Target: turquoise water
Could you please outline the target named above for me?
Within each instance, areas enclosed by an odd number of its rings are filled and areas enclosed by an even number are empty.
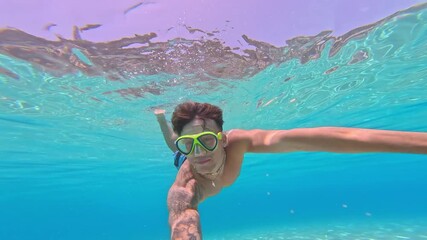
[[[423,6],[390,17],[343,43],[341,49],[335,46],[337,39],[325,38],[323,43],[317,37],[299,47],[320,46],[316,55],[309,51],[289,56],[290,48],[280,49],[285,56],[253,71],[255,65],[247,67],[253,74],[239,75],[223,66],[213,65],[220,69],[226,68],[227,75],[204,74],[190,68],[181,73],[166,70],[148,74],[136,72],[119,79],[110,77],[113,73],[125,75],[118,67],[105,75],[85,67],[77,71],[68,71],[68,65],[49,66],[57,63],[53,58],[49,64],[38,64],[45,54],[29,59],[10,52],[11,48],[30,49],[32,41],[25,46],[2,41],[0,65],[0,239],[166,239],[170,236],[167,221],[166,194],[177,172],[172,163],[172,155],[165,145],[152,112],[153,107],[165,107],[169,118],[176,103],[187,100],[206,101],[221,106],[224,110],[225,129],[244,128],[286,129],[299,127],[340,126],[427,132],[427,9]],[[289,154],[247,154],[240,178],[234,185],[200,205],[200,210],[204,239],[427,239],[427,156],[403,154],[363,154],[293,153]],[[69,50],[84,62],[88,60],[96,67],[97,59],[76,42],[70,42],[82,50]],[[132,57],[124,56],[124,61],[130,61]]]

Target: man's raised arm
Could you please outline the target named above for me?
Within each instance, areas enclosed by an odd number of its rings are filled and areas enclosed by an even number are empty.
[[[173,152],[177,151],[176,147],[174,143],[177,137],[174,133],[171,127],[168,123],[165,117],[165,110],[161,109],[155,109],[154,112],[160,127],[165,141],[167,145]]]

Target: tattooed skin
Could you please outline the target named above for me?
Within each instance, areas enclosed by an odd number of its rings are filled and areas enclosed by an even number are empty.
[[[200,222],[200,218],[197,209],[198,204],[202,198],[201,189],[190,170],[187,163],[182,166],[174,183],[170,189],[168,195],[168,201],[167,199],[169,214],[169,223],[171,227],[172,234],[171,235],[171,239],[176,240],[198,240],[202,239]]]
[[[192,209],[188,209],[183,213],[181,215],[175,222],[172,228],[172,239],[177,240],[201,240],[201,229],[199,215],[197,211]]]

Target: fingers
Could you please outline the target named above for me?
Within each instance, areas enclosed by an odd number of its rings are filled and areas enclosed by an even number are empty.
[[[157,115],[164,114],[165,112],[165,110],[163,109],[154,109],[154,114]]]
[[[194,176],[190,169],[188,161],[185,161],[181,167],[177,175],[175,183],[179,186],[182,187],[186,187],[188,183],[191,179],[194,179]]]
[[[187,191],[189,191],[190,192],[192,197],[191,200],[191,206],[196,209],[197,209],[198,204],[202,198],[202,195],[200,189],[198,189],[198,182],[193,177],[188,183],[186,187]]]
[[[196,190],[197,181],[193,178],[191,179],[187,182],[186,189],[187,189],[194,193]]]
[[[189,199],[189,204],[193,207],[197,207],[197,206],[199,202],[201,198],[202,200],[202,194],[199,188],[199,185],[192,172],[190,167],[189,166],[188,162],[185,162],[181,167],[179,171],[176,179],[174,185],[175,185],[175,189],[181,189],[188,194]]]

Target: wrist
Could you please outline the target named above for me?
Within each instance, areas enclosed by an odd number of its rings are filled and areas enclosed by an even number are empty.
[[[166,121],[165,115],[161,114],[157,115],[156,116],[157,120],[160,121]]]

